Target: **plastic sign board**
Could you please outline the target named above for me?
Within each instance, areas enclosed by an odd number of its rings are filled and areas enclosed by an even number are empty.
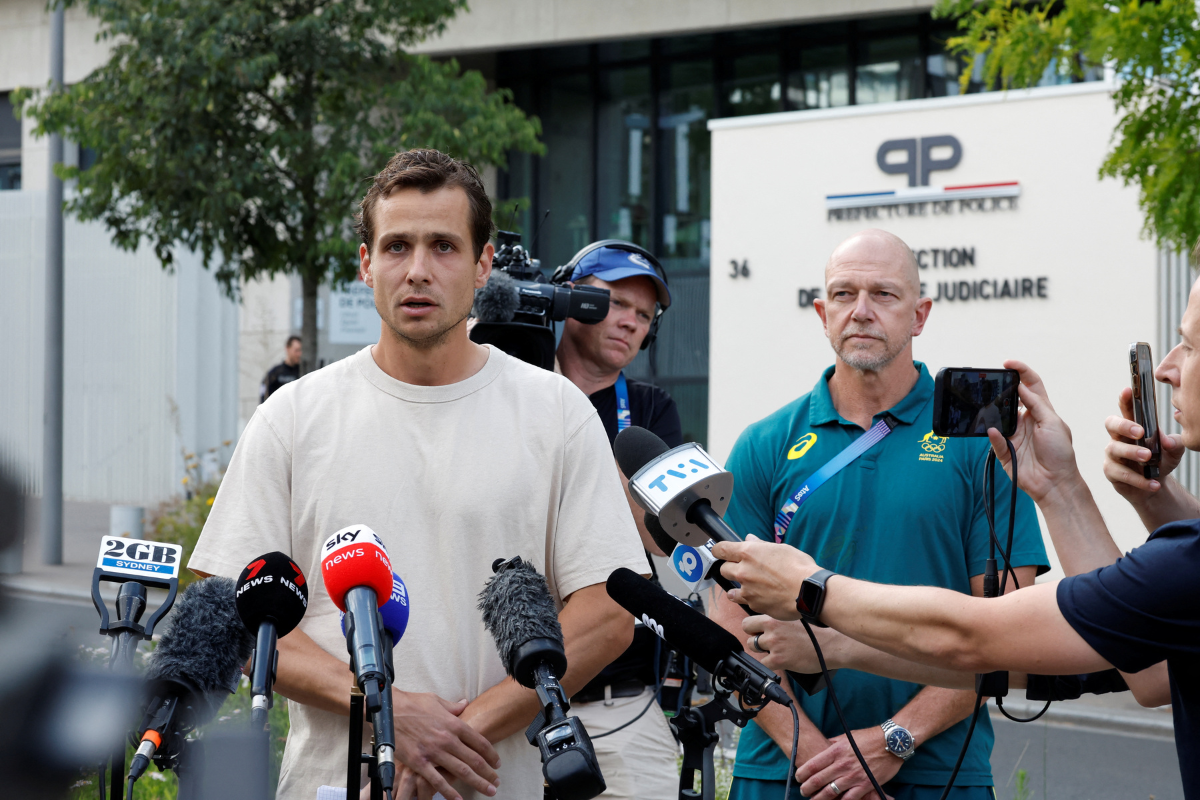
[[[160,581],[166,581],[178,577],[182,559],[183,548],[179,545],[134,539],[107,536],[102,539],[96,567],[108,574],[137,577],[152,577]]]

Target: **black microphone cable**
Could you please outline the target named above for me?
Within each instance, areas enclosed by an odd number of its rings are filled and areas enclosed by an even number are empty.
[[[612,735],[632,725],[648,712],[658,698],[658,693],[661,689],[665,681],[666,669],[669,669],[669,661],[665,669],[660,668],[660,657],[663,643],[659,638],[656,643],[655,656],[655,674],[657,678],[649,701],[636,716],[617,727],[603,733],[591,735],[592,740]]]
[[[802,623],[816,654],[835,712],[846,734],[848,742],[872,786],[881,798],[886,796],[859,749],[844,715],[832,683],[832,679],[819,644],[807,620],[801,619]],[[996,581],[995,553],[999,543],[994,528],[994,473],[995,453],[991,450],[985,470],[985,508],[989,529],[991,555],[985,575],[985,596],[989,595],[989,580]],[[1002,593],[1009,577],[1013,578],[1014,587],[1018,585],[1010,559],[1015,523],[1017,492],[1017,454],[1011,441],[1005,437],[1010,454],[1012,469],[1012,489],[1010,506],[1007,548],[1000,548],[1005,564],[1003,581],[998,584]],[[976,701],[966,736],[950,777],[939,800],[947,800],[970,744],[982,706],[983,685],[976,690]],[[1005,716],[1016,722],[1032,722],[1044,714],[1049,705],[1050,700],[1039,714],[1029,719],[1014,718],[1002,709],[999,697],[996,704]],[[794,773],[798,732],[798,714],[793,744],[792,767],[789,780]]]
[[[1005,563],[1003,576],[1000,581],[998,597],[1005,594],[1007,580],[1011,575],[1014,587],[1020,588],[1013,569],[1011,554],[1013,544],[1017,498],[1017,455],[1014,445],[1006,438],[1013,473],[1010,497],[1010,511],[1006,547],[1000,549]],[[995,505],[994,471],[997,460],[994,451],[989,451],[985,478],[988,488],[985,498],[985,506],[989,528],[991,556],[989,564],[994,565],[995,553],[999,545],[994,523]],[[1035,721],[1044,715],[1050,707],[1052,700],[1047,700],[1039,712],[1028,718],[1015,717],[1003,708],[1003,697],[996,697],[996,706],[1003,716],[1011,721],[1019,723],[1027,723]]]

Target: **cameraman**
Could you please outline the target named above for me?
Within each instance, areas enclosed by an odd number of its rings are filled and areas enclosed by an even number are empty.
[[[682,444],[680,417],[673,399],[659,387],[626,378],[622,372],[652,341],[661,314],[670,306],[671,297],[661,265],[650,253],[630,243],[607,240],[587,246],[556,274],[557,279],[609,289],[611,301],[606,319],[592,326],[567,318],[557,353],[558,370],[590,398],[612,443],[618,432],[632,424],[651,430],[672,448]],[[677,747],[660,707],[652,699],[667,652],[659,650],[658,639],[648,628],[637,627],[633,644],[572,698],[572,707],[594,737],[624,725],[646,711],[627,727],[593,742],[608,788],[602,797],[647,800],[672,800],[678,793]],[[630,506],[646,551],[663,555],[645,529],[642,510],[630,499]]]
[[[1128,476],[1118,481],[1141,490],[1145,524],[1163,523],[1144,544],[1122,557],[1077,467],[1069,429],[1055,413],[1039,376],[1021,362],[1005,362],[1021,373],[1020,399],[1026,405],[1012,440],[1018,456],[1018,483],[1039,505],[1068,577],[995,599],[971,598],[930,587],[883,586],[823,572],[804,552],[758,541],[716,545],[713,554],[731,562],[721,572],[743,585],[730,596],[780,620],[798,619],[796,598],[803,581],[815,590],[809,597],[820,621],[861,643],[906,660],[937,668],[925,674],[932,683],[946,670],[969,673],[1008,670],[1067,676],[1118,667],[1140,704],[1151,706],[1172,702],[1177,746],[1186,798],[1200,798],[1200,763],[1194,756],[1200,746],[1200,590],[1194,577],[1200,569],[1200,520],[1176,518],[1200,510],[1181,489],[1158,493],[1174,481],[1142,486]],[[1161,363],[1155,376],[1172,385],[1175,415],[1184,432],[1167,446],[1170,457],[1164,468],[1177,464],[1181,447],[1200,450],[1200,376],[1196,349],[1200,340],[1200,289],[1194,286],[1181,329],[1182,341]],[[1106,472],[1112,481],[1122,460],[1145,461],[1144,455],[1118,441],[1110,446]],[[994,428],[988,434],[1000,462],[1011,472],[1009,449]],[[1108,428],[1118,438],[1137,431],[1111,419]]]

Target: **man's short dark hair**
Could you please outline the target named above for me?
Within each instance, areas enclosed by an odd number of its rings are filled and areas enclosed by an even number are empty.
[[[469,222],[475,258],[479,259],[493,231],[491,203],[478,172],[469,164],[432,149],[414,149],[395,154],[382,171],[374,177],[372,184],[360,205],[360,212],[356,221],[356,230],[370,253],[375,237],[373,214],[379,201],[399,189],[415,188],[425,194],[444,187],[459,187],[466,193],[469,203]]]
[[[285,349],[290,348],[293,342],[302,342],[302,338],[298,335],[290,335],[285,344]]]

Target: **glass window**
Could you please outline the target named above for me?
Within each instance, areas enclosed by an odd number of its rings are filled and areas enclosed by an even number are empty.
[[[598,46],[598,58],[601,63],[636,60],[649,58],[651,51],[650,39],[642,39],[634,40],[602,42]]]
[[[19,190],[21,186],[21,122],[14,115],[8,93],[0,93],[0,190]]]
[[[915,35],[882,39],[859,41],[859,54],[855,85],[857,104],[876,103],[918,98],[923,96],[923,89],[919,38]]]
[[[711,159],[710,136],[706,124],[714,109],[712,66],[710,61],[671,64],[666,72],[667,85],[660,94],[659,125],[661,139],[663,213],[660,255],[677,268],[707,270],[711,228],[709,221]]]
[[[929,55],[926,62],[928,96],[954,96],[961,93],[960,78],[966,63],[961,57],[948,53],[947,40],[957,34],[953,31],[932,32],[929,37]],[[975,93],[987,90],[983,83],[985,59],[978,59],[966,92]]]
[[[787,95],[790,108],[798,109],[825,108],[849,105],[849,87],[848,48],[844,45],[805,48],[800,51],[798,58],[799,67],[789,73]]]
[[[734,58],[730,64],[730,77],[721,84],[724,116],[737,116],[782,111],[782,97],[780,79],[779,53],[777,49],[771,52]]]
[[[598,238],[617,238],[632,241],[645,247],[651,247],[653,215],[653,175],[651,83],[649,66],[603,71],[600,76],[597,131]]]
[[[535,227],[542,228],[541,217],[546,209],[551,210],[532,255],[542,259],[543,267],[548,270],[567,262],[571,256],[593,239],[592,225],[593,107],[589,75],[582,74],[551,77],[543,90],[542,102],[543,141],[546,147],[546,155],[539,166],[539,188]]]

